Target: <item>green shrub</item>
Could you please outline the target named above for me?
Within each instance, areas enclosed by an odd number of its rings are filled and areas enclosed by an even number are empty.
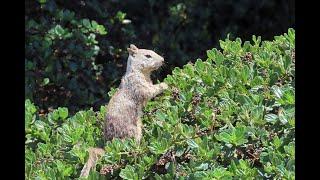
[[[164,80],[171,88],[148,103],[144,111],[143,121],[144,125],[143,138],[140,146],[136,145],[133,140],[105,142],[104,146],[107,153],[98,163],[97,169],[90,174],[90,179],[101,179],[105,176],[109,178],[138,179],[150,178],[155,179],[271,179],[295,179],[295,172],[295,85],[294,81],[295,71],[294,51],[295,45],[295,34],[293,29],[289,29],[288,33],[281,36],[276,36],[274,41],[261,41],[260,37],[253,36],[253,43],[247,42],[242,43],[240,39],[220,41],[221,50],[213,49],[207,51],[207,57],[205,61],[199,59],[193,64],[187,64],[182,69],[177,68]],[[26,99],[26,141],[25,145],[26,157],[26,177],[30,179],[38,178],[45,179],[72,179],[78,177],[88,155],[86,151],[89,147],[103,146],[102,127],[105,110],[104,105],[97,113],[91,110],[81,111],[70,117],[66,108],[59,108],[46,115],[39,114],[36,107]]]

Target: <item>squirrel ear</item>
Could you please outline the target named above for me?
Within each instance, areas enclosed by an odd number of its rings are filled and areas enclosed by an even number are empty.
[[[137,53],[137,51],[130,48],[127,48],[127,50],[130,56],[131,55],[132,56]]]
[[[138,49],[135,45],[131,44],[130,45],[129,49],[128,47],[127,50],[129,54],[129,55],[133,55],[137,53]]]
[[[134,44],[130,44],[130,48],[134,50],[138,50],[138,49]]]

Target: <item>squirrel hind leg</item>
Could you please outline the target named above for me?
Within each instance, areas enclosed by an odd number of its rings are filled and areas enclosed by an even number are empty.
[[[88,177],[91,170],[92,169],[95,167],[98,160],[105,152],[104,149],[100,148],[89,148],[89,156],[88,160],[81,171],[80,177],[84,177],[86,178]]]

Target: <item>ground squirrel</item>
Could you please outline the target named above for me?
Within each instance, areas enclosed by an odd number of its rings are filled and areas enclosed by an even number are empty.
[[[134,45],[131,44],[127,50],[129,54],[126,72],[121,81],[119,88],[109,102],[107,108],[104,131],[105,140],[111,140],[114,138],[124,139],[125,138],[134,138],[139,143],[142,136],[142,124],[141,119],[143,107],[146,105],[147,101],[164,91],[168,86],[164,82],[154,85],[150,79],[151,72],[159,68],[164,63],[164,58],[151,50],[143,49],[139,49]],[[104,150],[100,148],[89,148],[89,158],[83,169],[82,169],[80,177],[87,177],[92,167],[94,167],[99,157],[104,154]]]

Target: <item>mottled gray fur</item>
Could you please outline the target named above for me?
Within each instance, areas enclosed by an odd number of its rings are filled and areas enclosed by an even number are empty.
[[[159,94],[169,87],[164,82],[154,85],[150,78],[151,72],[159,68],[163,63],[165,59],[153,51],[145,49],[139,49],[134,45],[131,44],[128,49],[129,55],[126,72],[121,81],[119,88],[110,100],[107,108],[104,131],[105,140],[111,140],[114,138],[124,139],[125,138],[133,138],[138,142],[140,142],[142,135],[142,124],[141,119],[143,107],[146,105],[147,101]],[[103,154],[103,150],[99,148],[91,148],[89,151],[89,159],[81,172],[80,177],[87,177],[91,168],[96,165],[97,157]]]
[[[120,86],[118,90],[111,99],[107,108],[107,111],[105,125],[105,137],[108,141],[114,138],[119,138],[134,137],[139,142],[142,136],[142,124],[140,118],[142,114],[142,109],[150,98],[151,99],[168,87],[164,82],[153,86],[150,76],[151,72],[159,68],[163,64],[164,59],[153,51],[144,49],[138,49],[135,45],[130,45],[130,48],[128,48],[129,56],[127,64],[127,70],[125,75],[122,79]]]

